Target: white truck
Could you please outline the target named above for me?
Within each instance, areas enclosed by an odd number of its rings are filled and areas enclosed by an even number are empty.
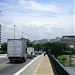
[[[33,58],[34,50],[34,48],[32,47],[27,47],[27,57],[29,58]]]
[[[10,62],[11,62],[15,61],[13,62],[17,61],[22,62],[26,61],[27,53],[26,52],[27,44],[25,39],[8,39],[7,42],[7,55]]]

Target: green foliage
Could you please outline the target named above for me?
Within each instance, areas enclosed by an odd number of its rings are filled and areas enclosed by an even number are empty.
[[[43,44],[43,49],[47,51],[47,53],[50,53],[56,57],[59,55],[65,54],[65,52],[67,44],[58,42],[56,43],[49,43]]]
[[[60,56],[57,57],[57,58],[60,63],[62,63],[62,60],[66,61],[66,57],[62,55]]]
[[[5,42],[1,44],[1,49],[0,50],[1,52],[0,53],[7,53],[7,42],[6,44]]]
[[[32,42],[28,39],[26,39],[27,43],[27,47],[32,47],[33,46]]]
[[[58,43],[60,42],[56,43],[52,43],[51,46],[51,54],[55,55],[56,58],[59,54],[60,55],[65,54],[65,52],[67,44],[63,43]]]
[[[62,65],[62,60],[64,60],[64,66],[66,67],[70,67],[70,61],[71,63],[71,67],[75,67],[75,64],[72,63],[72,59],[71,61],[70,58],[69,59],[67,55],[60,55],[62,56],[58,56],[57,59]]]
[[[41,48],[42,47],[41,44],[37,44],[33,46],[36,51],[39,51]]]
[[[71,50],[73,55],[74,53],[75,55],[75,48],[73,48]]]
[[[62,43],[58,42],[56,43],[51,43],[39,44],[34,45],[34,47],[36,50],[40,50],[41,49],[45,51],[49,54],[51,54],[55,56],[56,57],[58,57],[60,55],[65,54],[65,50],[67,49],[67,44],[66,43]]]

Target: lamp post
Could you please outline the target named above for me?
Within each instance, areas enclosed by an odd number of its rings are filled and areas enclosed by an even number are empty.
[[[1,47],[1,23],[0,25],[0,49]]]
[[[1,47],[1,23],[0,25],[0,49]],[[1,13],[1,9],[0,11]]]
[[[23,33],[25,32],[22,32],[22,39],[23,37]]]
[[[17,25],[14,25],[14,40],[15,38],[15,26]]]
[[[13,42],[13,49],[15,53],[15,39]],[[14,40],[15,38],[15,26],[17,25],[14,25]]]

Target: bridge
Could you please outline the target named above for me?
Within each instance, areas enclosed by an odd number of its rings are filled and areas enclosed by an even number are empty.
[[[37,57],[33,60],[32,59],[32,63],[31,61],[28,65],[27,63],[28,66],[23,67],[21,70],[14,74],[15,75],[70,75],[70,73],[69,73],[64,69],[62,65],[61,65],[51,56],[46,55],[44,56],[43,54]]]
[[[3,60],[2,62],[1,60],[0,63],[0,67],[2,67],[3,69],[0,68],[0,75],[2,74],[3,75],[7,74],[14,75],[73,75],[75,74],[71,74],[56,60],[53,56],[49,55],[45,55],[45,57],[43,53],[42,55],[38,55],[38,56],[34,58],[29,60],[29,58],[25,63],[19,64],[15,64],[11,63],[11,65],[7,60],[9,59],[6,60],[5,57],[7,56],[3,56],[3,58],[3,59],[8,62],[6,62],[7,65],[4,64]],[[4,65],[7,67],[5,68],[4,69]],[[2,60],[1,58],[2,58],[0,55],[0,58]],[[3,65],[3,67],[1,66]]]

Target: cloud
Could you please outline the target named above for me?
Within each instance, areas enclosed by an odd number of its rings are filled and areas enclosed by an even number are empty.
[[[67,8],[66,6],[65,8],[63,7],[61,7],[57,4],[58,5],[54,4],[56,5],[49,3],[41,3],[35,0],[31,1],[32,0],[27,1],[29,0],[19,0],[19,2],[17,1],[18,3],[13,5],[12,3],[10,6],[10,3],[0,3],[0,7],[2,11],[0,15],[0,22],[2,25],[2,41],[4,41],[9,38],[13,38],[14,32],[13,33],[14,25],[15,23],[16,25],[16,38],[21,38],[22,36],[22,32],[24,32],[24,37],[31,39],[31,40],[38,39],[49,38],[47,39],[53,38],[57,36],[63,36],[65,33],[65,35],[70,34],[74,34],[74,14],[70,14],[70,11],[67,11],[71,9],[72,8],[68,8],[71,6],[68,7],[66,3]],[[62,5],[64,6],[64,4]]]
[[[74,26],[73,22],[74,24],[73,20],[73,16],[66,15],[64,18],[64,16],[56,17],[57,18],[53,17],[54,18],[50,17],[35,17],[23,15],[20,15],[17,13],[13,14],[12,13],[12,18],[10,13],[9,15],[11,16],[6,17],[8,16],[1,17],[1,21],[3,19],[3,22],[6,26],[6,28],[2,30],[4,30],[2,34],[3,34],[3,38],[1,39],[5,40],[3,39],[4,37],[9,38],[13,38],[13,33],[14,35],[13,29],[13,25],[16,24],[16,38],[21,38],[22,36],[22,32],[24,32],[24,37],[34,40],[35,39],[49,38],[47,39],[52,38],[56,36],[60,36],[66,34],[64,35],[69,34],[73,34],[74,32],[73,33],[74,29],[74,28],[73,24]],[[7,19],[4,20],[5,17]]]
[[[19,2],[20,6],[24,8],[24,7],[30,9],[41,11],[56,12],[57,13],[59,12],[59,8],[58,10],[57,6],[49,4],[43,4],[39,3],[36,1],[31,1],[19,0]]]

